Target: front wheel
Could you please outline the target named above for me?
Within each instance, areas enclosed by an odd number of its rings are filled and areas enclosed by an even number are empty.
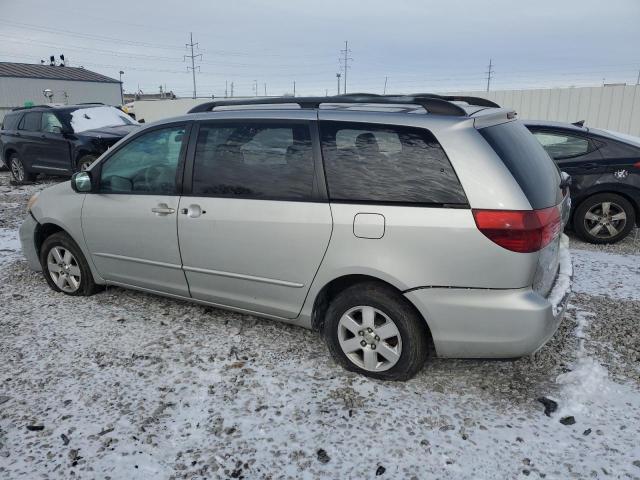
[[[85,155],[78,160],[77,165],[77,171],[82,172],[82,171],[86,171],[97,158],[95,155]]]
[[[53,290],[75,296],[89,296],[96,292],[99,288],[95,283],[87,262],[79,247],[70,236],[63,232],[59,232],[47,237],[43,243],[40,253],[40,259],[46,281]]]
[[[573,222],[574,229],[579,236],[588,242],[596,244],[609,244],[618,242],[627,236],[635,224],[635,211],[630,202],[620,195],[609,193],[595,194],[583,201],[575,211]]]
[[[37,175],[27,170],[19,156],[15,153],[10,156],[9,161],[9,167],[13,178],[15,182],[20,183],[30,182],[34,181]]]
[[[421,369],[429,354],[429,334],[422,318],[401,294],[384,284],[373,282],[368,282],[351,286],[339,294],[331,301],[326,315],[323,333],[328,346],[333,356],[344,368],[375,378],[387,380],[406,380],[412,377]]]

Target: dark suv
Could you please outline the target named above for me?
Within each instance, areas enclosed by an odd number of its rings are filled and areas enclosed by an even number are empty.
[[[33,181],[39,172],[56,175],[70,175],[76,171],[86,170],[97,157],[122,138],[140,126],[120,109],[102,104],[82,104],[58,106],[48,105],[31,107],[17,108],[7,113],[3,120],[0,130],[0,160],[10,169],[14,180],[18,182]]]
[[[572,224],[576,233],[585,240],[592,243],[615,243],[626,237],[640,219],[640,138],[598,129],[584,127],[582,121],[574,124],[546,121],[523,121],[526,125],[561,169],[572,176],[571,195],[573,204],[572,215]]]

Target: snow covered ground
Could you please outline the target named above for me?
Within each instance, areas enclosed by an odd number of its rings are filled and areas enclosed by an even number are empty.
[[[16,187],[8,185],[5,172],[0,176],[0,478],[109,478],[113,479],[232,478],[559,478],[640,478],[640,281],[638,248],[629,241],[611,250],[580,245],[573,249],[575,291],[566,319],[555,336],[536,356],[512,361],[433,360],[415,379],[405,383],[382,383],[344,371],[332,361],[319,335],[296,327],[116,288],[83,300],[51,292],[39,274],[30,273],[24,260],[15,253],[16,232],[29,194],[42,186]]]

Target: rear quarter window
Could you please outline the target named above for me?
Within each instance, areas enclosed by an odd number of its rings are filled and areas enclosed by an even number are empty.
[[[20,115],[18,114],[7,114],[4,118],[2,124],[2,129],[5,130],[16,130],[20,119]]]
[[[444,151],[432,133],[425,129],[390,125],[344,122],[326,122],[320,122],[322,148],[329,196],[332,201],[345,201],[359,203],[392,203],[446,206],[467,206],[468,202],[458,179]]]
[[[539,142],[527,128],[520,121],[513,121],[484,128],[479,130],[481,134],[501,159],[521,188],[533,209],[541,209],[557,205],[562,201],[562,193],[560,187],[560,176],[559,171],[554,162]]]

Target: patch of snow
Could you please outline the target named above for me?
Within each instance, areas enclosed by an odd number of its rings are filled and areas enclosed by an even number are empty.
[[[556,316],[559,312],[562,302],[567,296],[571,290],[573,271],[569,246],[569,238],[566,234],[562,234],[560,241],[559,256],[559,272],[552,290],[549,295],[548,299],[552,306],[553,315]]]
[[[130,117],[120,110],[113,107],[105,106],[84,108],[76,110],[71,113],[71,125],[75,133],[111,126],[118,126],[135,124]]]
[[[573,249],[572,254],[574,269],[574,277],[573,292],[591,295],[602,295],[621,300],[640,300],[640,261],[638,255],[623,255],[597,251]]]
[[[0,267],[7,265],[20,257],[21,247],[18,235],[18,231],[4,228],[0,228]]]

